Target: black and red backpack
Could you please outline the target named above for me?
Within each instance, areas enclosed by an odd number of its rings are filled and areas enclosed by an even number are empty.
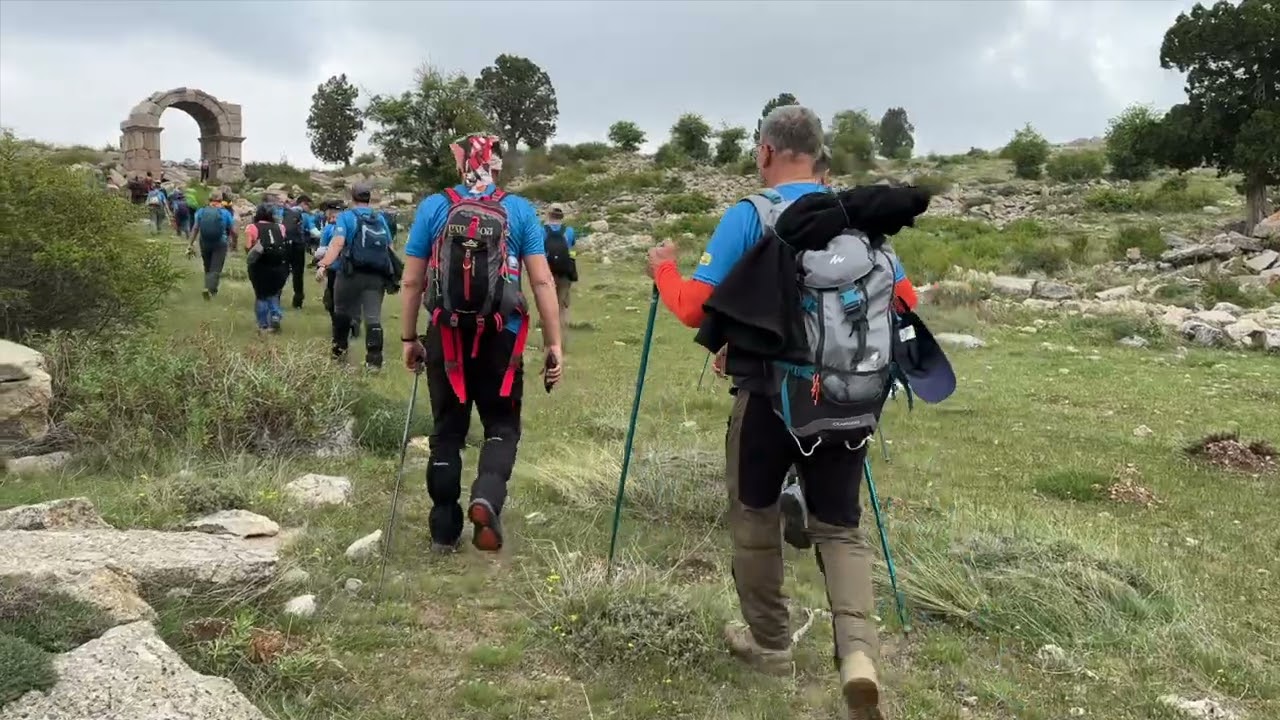
[[[445,223],[434,243],[428,266],[428,281],[423,303],[432,323],[440,328],[446,370],[458,399],[465,402],[466,392],[462,368],[464,357],[460,328],[475,328],[470,357],[478,356],[481,339],[487,332],[502,332],[508,316],[518,312],[523,318],[500,395],[510,395],[515,372],[521,360],[528,330],[528,321],[517,268],[513,269],[507,247],[509,231],[508,215],[501,203],[506,194],[499,189],[486,196],[463,196],[450,187],[444,191],[450,203]]]

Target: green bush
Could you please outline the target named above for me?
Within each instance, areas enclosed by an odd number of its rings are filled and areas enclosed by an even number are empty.
[[[1085,196],[1084,202],[1087,207],[1104,212],[1195,212],[1222,199],[1219,193],[1207,185],[1188,185],[1185,178],[1171,178],[1153,189],[1104,187],[1094,189]]]
[[[684,182],[677,175],[669,175],[659,170],[645,171],[620,173],[612,177],[610,183],[613,187],[630,192],[652,189],[660,189],[670,192],[681,192],[684,188]]]
[[[376,154],[371,152],[367,152],[354,156],[353,165],[358,166],[367,166],[376,164],[378,162],[378,158]]]
[[[656,201],[655,208],[659,213],[691,214],[698,214],[707,213],[715,207],[715,201],[710,197],[700,192],[692,192],[679,194],[662,196]]]
[[[1037,179],[1041,176],[1043,167],[1050,154],[1050,144],[1029,123],[1023,128],[1017,131],[1011,141],[1001,152],[1002,157],[1013,161],[1015,166],[1015,175],[1020,178],[1029,179]]]
[[[313,195],[322,193],[324,189],[312,180],[310,172],[295,167],[284,161],[274,163],[266,162],[251,162],[243,165],[245,180],[254,185],[265,186],[274,183],[281,183],[287,186],[297,185],[306,192]]]
[[[1045,169],[1048,175],[1053,179],[1060,182],[1080,182],[1099,178],[1103,175],[1105,168],[1105,157],[1100,151],[1092,150],[1069,150],[1057,153],[1048,162]]]
[[[1011,269],[1017,274],[1021,275],[1038,272],[1053,276],[1065,269],[1070,258],[1070,250],[1050,240],[1018,242],[1010,246],[1010,253],[1012,258]]]
[[[1127,180],[1141,180],[1147,178],[1153,170],[1161,118],[1151,107],[1139,105],[1127,107],[1119,116],[1110,120],[1106,137],[1106,155],[1114,177]]]
[[[353,406],[365,390],[361,377],[343,372],[317,372],[317,366],[328,353],[319,343],[301,347],[254,342],[247,345],[203,330],[177,344],[164,337],[136,336],[105,343],[60,333],[44,345],[53,376],[56,420],[82,443],[104,453],[130,457],[168,447],[203,450],[227,454],[257,452],[278,454],[310,451],[350,418]]]
[[[944,193],[951,189],[953,182],[951,178],[943,174],[937,173],[924,173],[915,176],[911,184],[927,191],[933,195],[939,195]]]
[[[1051,237],[1049,229],[1031,220],[1020,220],[1000,229],[984,222],[954,218],[921,218],[913,228],[907,228],[891,239],[891,244],[901,259],[906,271],[916,283],[937,281],[945,278],[953,267],[995,272],[1028,272],[1033,270],[1049,273],[1060,271],[1069,259],[1069,249]]]
[[[677,240],[687,233],[692,234],[696,242],[705,242],[710,236],[719,222],[719,217],[710,215],[686,215],[672,221],[659,223],[653,227],[653,235],[655,239],[662,240],[672,239]]]
[[[693,162],[679,147],[672,143],[665,143],[659,147],[654,156],[654,162],[659,168],[678,169],[692,167]]]
[[[747,129],[740,127],[723,127],[718,134],[718,140],[715,153],[715,164],[720,165],[730,165],[738,162],[743,153],[742,145],[747,136]]]
[[[645,141],[646,136],[643,130],[633,122],[627,121],[619,121],[611,125],[608,132],[608,139],[621,151],[630,153],[637,151]]]
[[[99,636],[113,625],[111,619],[96,606],[63,594],[8,580],[0,580],[0,636],[16,637],[46,652],[61,653],[69,651]]]
[[[587,142],[576,145],[561,144],[552,145],[547,152],[548,158],[557,166],[566,166],[581,162],[604,160],[614,152],[608,144],[599,142]]]
[[[63,165],[72,165],[84,163],[95,165],[103,159],[103,152],[87,146],[78,145],[55,149],[50,152],[49,157],[52,162]]]
[[[0,708],[18,699],[28,692],[34,690],[48,690],[56,683],[57,677],[50,655],[19,638],[0,633]]]
[[[671,145],[679,150],[682,155],[698,163],[711,159],[711,149],[708,140],[712,132],[711,128],[701,116],[694,113],[686,113],[680,117],[671,129]]]
[[[546,148],[535,148],[518,154],[515,159],[515,164],[522,176],[543,176],[553,174],[558,167],[548,154]]]
[[[559,202],[574,201],[584,196],[587,192],[590,184],[585,174],[577,172],[565,171],[539,182],[524,185],[520,190],[520,194],[529,199],[547,202]]]
[[[1115,259],[1124,259],[1129,248],[1136,247],[1141,250],[1143,259],[1156,259],[1167,249],[1159,227],[1154,225],[1127,225],[1119,228],[1110,243],[1110,254]]]
[[[182,275],[171,264],[167,246],[145,240],[138,225],[139,211],[125,200],[86,186],[74,172],[6,135],[0,136],[0,337],[21,340],[31,334],[63,329],[99,332],[150,325]]]

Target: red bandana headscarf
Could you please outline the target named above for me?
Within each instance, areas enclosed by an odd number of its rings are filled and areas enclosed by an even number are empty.
[[[450,146],[457,164],[463,173],[463,183],[473,190],[478,191],[494,183],[492,173],[502,169],[502,157],[494,150],[500,141],[499,137],[488,135],[470,135],[454,142]]]

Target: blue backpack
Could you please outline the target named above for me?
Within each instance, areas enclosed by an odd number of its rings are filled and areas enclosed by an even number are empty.
[[[356,213],[357,224],[353,237],[347,238],[344,247],[345,267],[355,271],[389,275],[392,269],[390,252],[391,244],[390,232],[381,214],[376,212]]]
[[[202,243],[209,244],[222,242],[225,237],[227,227],[221,210],[213,207],[206,207],[199,213],[198,224],[199,237]]]

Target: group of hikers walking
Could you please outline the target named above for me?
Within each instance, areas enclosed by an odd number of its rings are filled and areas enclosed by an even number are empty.
[[[783,591],[783,540],[815,549],[833,616],[835,662],[851,719],[880,719],[879,655],[872,581],[873,552],[862,527],[860,492],[867,449],[888,395],[921,361],[914,291],[886,239],[927,209],[928,195],[913,188],[865,187],[837,193],[829,185],[821,121],[809,108],[791,104],[775,109],[762,121],[755,158],[766,189],[729,207],[717,225],[691,278],[681,277],[671,242],[650,250],[646,267],[658,300],[686,326],[698,329],[696,341],[714,355],[716,372],[733,378],[725,455],[734,581],[745,623],[726,626],[725,639],[731,652],[762,672],[789,673],[792,659],[790,617]],[[502,149],[496,137],[475,134],[450,144],[461,182],[421,200],[399,257],[387,215],[370,206],[372,187],[352,186],[350,207],[328,203],[315,215],[305,195],[282,207],[262,205],[244,232],[257,322],[264,331],[278,330],[284,312],[279,298],[292,275],[294,308],[302,306],[301,265],[310,246],[332,321],[332,356],[340,361],[363,324],[368,367],[383,364],[382,306],[386,294],[399,292],[402,363],[427,381],[432,422],[426,484],[432,504],[428,521],[431,548],[439,553],[456,551],[469,521],[474,547],[492,553],[504,547],[503,512],[521,435],[525,352],[530,326],[525,277],[541,322],[542,383],[548,392],[563,379],[565,327],[572,283],[577,280],[574,234],[560,205],[549,206],[543,219],[530,201],[501,189]],[[195,213],[190,234],[205,263],[205,297],[214,297],[235,220],[216,196]],[[468,500],[462,505],[463,455],[474,407],[485,431]]]

